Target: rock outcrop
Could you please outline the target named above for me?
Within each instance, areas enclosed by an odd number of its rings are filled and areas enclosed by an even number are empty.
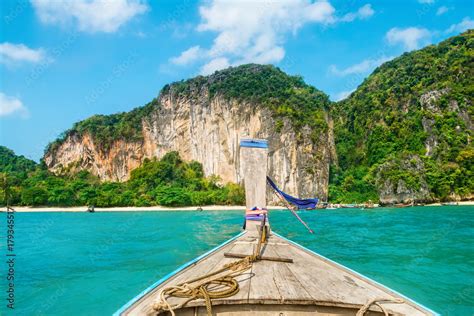
[[[304,197],[312,197],[317,196],[325,200],[328,194],[329,166],[335,159],[335,150],[331,127],[315,131],[308,127],[296,129],[289,118],[276,117],[274,112],[264,105],[234,98],[227,98],[218,93],[210,97],[209,89],[202,87],[188,94],[179,94],[172,84],[169,89],[163,89],[158,99],[158,103],[148,116],[143,117],[141,130],[143,140],[138,142],[130,142],[124,139],[115,140],[105,149],[95,143],[93,135],[71,131],[57,147],[46,153],[44,160],[49,169],[57,173],[80,170],[87,170],[106,181],[124,181],[128,179],[131,171],[140,165],[145,158],[160,157],[171,151],[178,151],[183,159],[189,161],[193,160],[201,162],[206,176],[217,175],[225,182],[242,183],[242,174],[239,158],[239,142],[241,138],[264,138],[269,140],[268,173],[281,188],[291,194]],[[267,195],[274,198],[273,194]]]
[[[418,155],[409,155],[401,159],[394,159],[388,160],[378,167],[376,171],[376,181],[380,196],[380,203],[384,204],[420,202],[430,202],[434,201],[429,189],[426,179],[426,170],[423,162]]]
[[[473,115],[473,65],[474,31],[470,30],[435,45],[431,45],[419,50],[406,53],[377,67],[349,97],[335,104],[331,113],[335,123],[335,138],[341,167],[334,179],[334,197],[346,201],[353,197],[362,200],[378,196],[381,203],[440,201],[469,198],[474,189],[472,178],[472,158],[474,151],[472,140],[474,134]]]
[[[95,143],[94,137],[87,133],[83,135],[72,132],[57,149],[53,151],[49,151],[44,155],[44,160],[50,171],[57,174],[74,173],[83,170],[87,170],[96,175],[102,180],[113,181],[124,181],[128,180],[131,171],[141,165],[144,159],[153,157],[156,147],[150,140],[149,129],[143,126],[144,142],[130,142],[122,139],[114,141],[106,151]],[[145,121],[142,125],[146,125]]]

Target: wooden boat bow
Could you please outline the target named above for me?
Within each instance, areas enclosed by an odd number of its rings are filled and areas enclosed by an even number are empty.
[[[242,140],[241,145],[241,158],[244,173],[246,193],[246,207],[248,211],[257,207],[257,211],[247,212],[244,231],[218,247],[184,265],[154,284],[124,306],[114,315],[150,315],[165,314],[188,315],[286,315],[290,316],[311,315],[428,315],[437,315],[433,311],[386,287],[279,235],[272,231],[264,208],[266,201],[266,176],[267,142],[260,140]],[[223,295],[210,298],[204,293],[198,294],[199,290],[194,280],[198,280],[198,284],[218,278],[220,273],[228,273],[222,268],[236,265],[240,260],[247,260],[249,264],[236,273],[227,275],[233,278],[228,284],[237,285],[237,291],[232,287],[228,295]],[[193,298],[165,295],[169,289],[184,287],[192,294]],[[213,282],[205,285],[207,293],[219,293],[225,289],[225,285]]]
[[[436,315],[431,310],[361,275],[276,234],[272,231],[263,250],[262,256],[293,259],[293,263],[265,260],[255,261],[249,270],[235,277],[239,284],[239,292],[231,297],[212,300],[212,315],[241,315],[245,314],[260,315],[354,315],[369,302],[376,299],[384,299],[381,305],[392,315]],[[152,307],[159,299],[159,294],[162,289],[206,274],[236,260],[225,256],[225,253],[237,253],[251,256],[258,242],[258,233],[254,231],[245,231],[236,238],[186,266],[158,284],[118,313],[118,315],[155,315],[159,313]],[[199,299],[190,302],[184,307],[175,311],[176,315],[207,315],[205,300]],[[379,306],[373,305],[367,308],[369,315],[384,315]],[[170,303],[177,304],[184,299],[171,297]],[[402,300],[404,303],[393,303]]]

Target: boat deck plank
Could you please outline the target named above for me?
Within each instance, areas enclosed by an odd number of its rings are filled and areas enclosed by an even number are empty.
[[[290,257],[295,257],[294,264],[288,264],[288,267],[302,283],[303,287],[311,294],[313,299],[331,302],[344,301],[348,300],[352,303],[360,303],[362,299],[367,300],[367,290],[364,284],[358,284],[351,275],[332,268],[325,262],[321,260],[315,261],[313,256],[305,252],[300,251],[294,247],[291,247],[286,250]],[[370,294],[371,298],[384,293],[371,289]]]
[[[271,303],[280,303],[300,301],[311,300],[312,298],[302,286],[301,281],[297,279],[287,266],[289,263],[270,261],[259,261],[253,264],[253,271],[255,275],[252,279],[249,297],[266,304]],[[280,255],[277,249],[285,249],[289,247],[289,244],[281,242],[281,240],[273,235],[269,239],[267,244],[263,249],[263,256],[276,257],[292,258],[287,255]]]
[[[318,258],[321,260],[315,260],[315,255],[307,252],[295,247],[290,247],[285,249],[291,257],[298,258],[291,264],[287,264],[289,269],[300,279],[303,286],[312,296],[314,300],[318,301],[335,302],[343,301],[348,304],[359,305],[363,302],[365,303],[369,300],[374,299],[386,298],[392,300],[400,297],[396,294],[371,282],[368,283],[366,279],[345,269],[341,270],[338,266],[322,257]],[[409,304],[394,304],[384,303],[384,307],[408,315],[426,315]]]
[[[236,295],[226,298],[213,300],[212,305],[253,304],[291,304],[329,306],[342,306],[358,309],[369,300],[375,298],[398,299],[398,295],[385,288],[326,259],[297,246],[275,235],[271,234],[263,250],[263,256],[291,258],[295,262],[289,263],[262,260],[253,263],[252,268],[236,278],[239,283],[240,290]],[[228,252],[248,255],[252,254],[257,242],[257,233],[254,229],[247,232],[235,240],[171,277],[144,296],[125,311],[123,315],[145,315],[156,314],[152,307],[158,297],[160,290],[168,286],[175,285],[219,269],[223,266],[238,259],[224,257],[224,253]],[[402,304],[382,304],[393,313],[400,315],[431,315],[431,313],[409,301]],[[204,306],[204,300],[191,301],[187,306]],[[180,298],[169,298],[170,303],[182,302]],[[371,309],[377,312],[378,306]]]
[[[248,302],[248,295],[251,281],[253,278],[252,269],[247,270],[235,278],[239,283],[239,292],[230,298],[226,298],[220,299],[220,304],[226,304],[227,301],[246,303]],[[236,243],[234,247],[228,252],[240,254],[249,255],[253,254],[254,248],[254,244],[248,244],[252,241],[248,240],[248,242],[244,243]],[[219,269],[225,265],[237,260],[239,259],[233,258],[228,258],[223,256],[223,257],[216,266],[213,270]]]

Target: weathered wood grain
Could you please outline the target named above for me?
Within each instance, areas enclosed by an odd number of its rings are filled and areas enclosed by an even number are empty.
[[[259,315],[274,315],[275,306],[280,306],[281,311],[287,311],[284,315],[307,315],[311,311],[316,311],[316,315],[332,315],[353,314],[363,305],[373,298],[379,298],[398,299],[398,295],[375,283],[304,249],[290,243],[272,234],[262,249],[262,256],[293,259],[293,263],[276,262],[263,260],[254,263],[249,270],[236,277],[240,289],[238,293],[232,297],[213,300],[212,304],[216,307],[216,315],[232,315],[240,310],[246,315],[250,309]],[[143,315],[156,314],[152,307],[158,296],[159,291],[168,286],[178,284],[215,271],[224,265],[240,259],[224,257],[224,253],[229,252],[244,255],[252,255],[257,244],[258,234],[257,230],[250,230],[237,239],[175,275],[146,295],[127,310],[124,315]],[[391,313],[397,315],[431,315],[431,313],[409,301],[402,304],[383,304]],[[196,300],[188,304],[189,308],[182,311],[186,314],[194,311],[193,307],[198,308],[195,315],[200,315],[204,305],[204,300]],[[372,307],[371,313],[377,313],[379,307]],[[178,302],[183,299],[173,298],[169,302]],[[262,306],[268,306],[267,313]]]

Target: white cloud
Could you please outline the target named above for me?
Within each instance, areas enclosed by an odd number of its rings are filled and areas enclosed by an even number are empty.
[[[351,93],[355,91],[355,89],[351,89],[353,90],[342,91],[338,93],[334,96],[334,101],[340,101],[347,98]]]
[[[336,21],[334,14],[335,10],[328,1],[321,0],[314,2],[307,0],[287,0],[258,2],[244,1],[211,0],[202,5],[199,9],[201,21],[196,30],[202,32],[214,32],[216,36],[211,47],[198,49],[192,47],[184,52],[179,56],[169,59],[173,63],[178,64],[182,61],[195,60],[194,57],[200,58],[207,63],[201,68],[202,73],[210,73],[216,70],[233,65],[252,62],[259,63],[276,63],[282,60],[285,55],[284,43],[288,34],[295,34],[304,24],[315,23],[326,25]]]
[[[465,17],[461,22],[456,24],[452,24],[445,32],[446,33],[460,33],[465,31],[469,29],[473,29],[474,27],[474,20],[472,20],[468,17]]]
[[[344,69],[338,69],[336,65],[331,65],[329,68],[330,73],[339,76],[345,76],[350,75],[367,73],[371,71],[383,63],[390,60],[394,58],[393,56],[383,56],[376,59],[366,59],[359,63],[353,65]]]
[[[221,69],[226,68],[230,66],[228,59],[223,57],[221,57],[213,59],[203,66],[202,67],[200,72],[204,75],[208,75],[213,73],[215,71]]]
[[[376,12],[372,9],[371,4],[367,4],[359,8],[357,12],[355,12],[349,13],[343,16],[340,20],[344,22],[350,22],[355,20],[356,19],[366,19],[372,16],[372,15]]]
[[[435,0],[418,0],[419,3],[424,4],[431,4],[435,2]]]
[[[7,64],[16,64],[24,62],[33,63],[38,63],[42,61],[47,57],[43,49],[34,49],[30,48],[23,44],[13,44],[8,42],[0,43],[0,63]]]
[[[449,11],[449,8],[445,6],[442,6],[438,8],[436,14],[438,16],[442,15]]]
[[[182,52],[180,56],[171,58],[170,62],[177,65],[186,65],[191,63],[197,60],[204,53],[200,47],[201,46],[193,46],[187,50]]]
[[[373,15],[374,11],[371,5],[367,4],[361,7],[355,12],[339,17],[335,15],[335,9],[328,0],[289,0],[267,1],[247,1],[209,0],[199,7],[201,20],[196,30],[200,32],[212,32],[216,34],[211,46],[207,48],[194,46],[183,52],[178,56],[171,58],[170,63],[178,65],[185,65],[199,59],[205,63],[201,69],[202,73],[209,73],[230,65],[234,66],[246,63],[257,63],[264,64],[280,62],[285,56],[285,50],[284,45],[288,36],[296,34],[299,29],[308,24],[314,24],[327,25],[339,22],[349,22],[359,19],[366,19]]]
[[[198,27],[198,31],[212,31],[218,34],[210,50],[210,55],[216,57],[227,53],[236,55],[246,60],[253,59],[260,59],[260,55],[274,49],[284,42],[284,34],[290,32],[295,32],[304,24],[309,22],[326,24],[333,22],[334,9],[328,1],[318,1],[313,3],[303,0],[267,2],[245,2],[214,0],[209,5],[200,7],[200,12],[202,20]],[[268,62],[278,62],[282,54],[275,54],[273,60],[266,58]]]
[[[28,116],[28,112],[26,108],[21,101],[17,98],[5,95],[4,93],[0,92],[0,117],[11,115],[15,113],[19,113],[22,117],[26,117]]]
[[[30,0],[40,21],[46,24],[77,24],[79,30],[92,33],[97,32],[104,32],[109,33],[117,31],[119,27],[127,22],[137,15],[142,14],[148,10],[148,6],[140,0],[76,0],[72,1],[62,0]]]
[[[283,59],[285,55],[285,51],[283,47],[279,46],[274,46],[276,47],[269,48],[269,50],[254,55],[255,50],[250,51],[249,53],[244,56],[240,61],[239,59],[239,63],[251,63],[266,64],[271,63],[274,61],[279,61]]]
[[[389,30],[386,34],[386,38],[390,45],[394,45],[399,44],[403,45],[405,49],[409,50],[413,50],[419,48],[423,44],[427,44],[431,36],[431,32],[424,28],[409,27],[404,29],[400,28],[393,28]]]

